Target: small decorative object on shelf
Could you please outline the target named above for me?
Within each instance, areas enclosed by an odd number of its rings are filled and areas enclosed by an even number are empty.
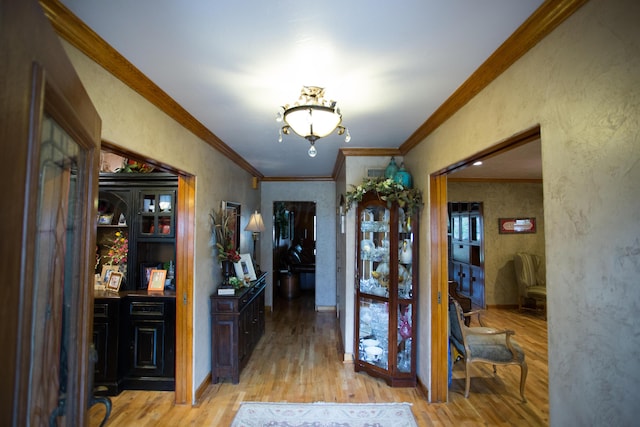
[[[393,156],[391,159],[388,166],[386,167],[384,175],[386,179],[394,179],[395,176],[398,170],[398,167]]]
[[[113,217],[113,213],[109,213],[111,214],[99,214],[98,217],[98,225],[111,225]]]
[[[404,162],[402,162],[400,168],[396,173],[394,177],[394,180],[398,183],[399,183],[404,187],[408,189],[412,189],[412,179],[411,174],[407,171],[405,167]]]

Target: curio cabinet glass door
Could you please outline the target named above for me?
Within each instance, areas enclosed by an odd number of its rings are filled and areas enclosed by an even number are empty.
[[[373,376],[383,378],[390,386],[415,386],[416,382],[416,307],[418,287],[417,280],[417,231],[418,226],[417,219],[395,203],[390,205],[379,199],[376,193],[367,193],[357,207],[357,254],[355,371],[364,371]]]

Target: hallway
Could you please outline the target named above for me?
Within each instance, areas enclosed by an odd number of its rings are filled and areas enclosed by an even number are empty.
[[[505,324],[516,331],[516,338],[525,349],[529,370],[526,389],[528,403],[524,404],[518,399],[519,369],[515,367],[498,367],[498,375],[495,379],[490,365],[474,365],[469,399],[463,398],[464,382],[464,366],[462,362],[455,363],[448,404],[429,404],[419,390],[412,388],[390,388],[382,381],[361,373],[355,374],[352,363],[343,363],[339,350],[340,344],[335,312],[315,312],[313,295],[305,294],[300,298],[290,301],[280,300],[276,313],[267,314],[266,333],[255,349],[247,366],[241,375],[239,384],[234,385],[228,380],[218,384],[208,386],[196,407],[175,406],[172,392],[125,391],[113,399],[113,411],[107,426],[229,426],[241,401],[306,402],[410,402],[419,426],[489,425],[548,426],[547,351],[546,322],[533,316],[508,310],[495,310],[486,312],[484,319],[487,324],[499,328]],[[92,409],[91,426],[97,426],[103,413],[103,408],[96,407]]]

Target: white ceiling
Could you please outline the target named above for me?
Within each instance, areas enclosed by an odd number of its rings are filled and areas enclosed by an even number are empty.
[[[468,0],[336,1],[311,2],[288,0],[263,1],[161,0],[111,0],[107,1],[61,0],[70,10],[198,120],[266,177],[331,177],[339,147],[398,148],[541,4],[543,0]],[[352,138],[348,145],[341,136],[333,135],[317,141],[318,156],[313,159],[307,156],[308,142],[295,135],[284,136],[283,143],[277,143],[279,126],[275,119],[278,107],[296,100],[303,85],[325,86],[327,97],[336,100],[343,113],[343,124],[349,128]]]
[[[542,172],[541,141],[538,139],[536,140],[493,156],[482,158],[482,165],[471,165],[449,174],[447,178],[464,179],[507,179],[540,180],[543,178]]]

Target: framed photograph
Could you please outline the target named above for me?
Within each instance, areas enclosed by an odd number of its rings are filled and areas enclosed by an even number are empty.
[[[241,224],[241,206],[239,203],[224,201],[222,203],[222,208],[229,218],[229,228],[233,234],[231,239],[233,247],[230,249],[238,250],[240,246]]]
[[[253,281],[257,279],[254,268],[252,262],[250,254],[240,254],[241,260],[235,263],[234,264],[236,275],[239,279],[246,282]]]
[[[167,270],[153,269],[150,273],[150,280],[148,284],[147,290],[150,291],[160,291],[160,292],[164,291],[165,282]]]
[[[116,292],[118,292],[122,281],[123,274],[119,272],[111,272],[109,279],[106,283],[106,290]]]
[[[105,284],[109,283],[109,281],[110,277],[113,272],[118,272],[120,271],[119,266],[115,265],[103,265],[101,275],[102,283]]]
[[[146,262],[144,263],[140,263],[140,282],[141,286],[140,289],[147,289],[149,282],[151,278],[151,273],[153,270],[162,269],[163,264],[159,262]]]
[[[532,217],[528,218],[499,218],[499,234],[517,234],[536,233],[536,222],[535,218]]]

